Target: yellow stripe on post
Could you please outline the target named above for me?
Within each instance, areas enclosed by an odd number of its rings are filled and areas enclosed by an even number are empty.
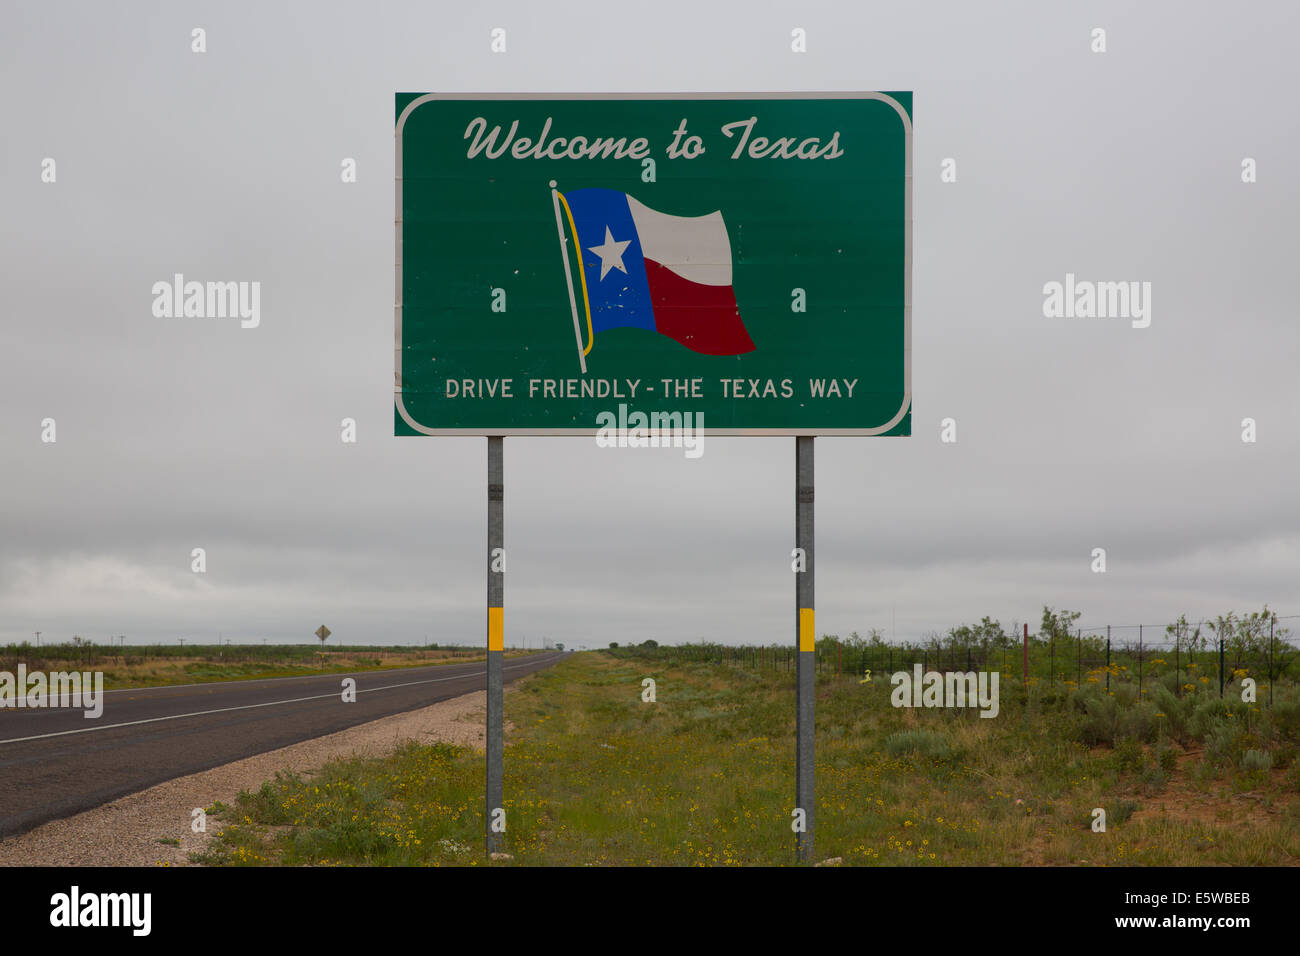
[[[488,612],[488,651],[503,651],[503,607],[489,607]]]
[[[815,635],[814,624],[814,609],[808,608],[801,608],[799,612],[799,651],[804,652],[814,652]]]

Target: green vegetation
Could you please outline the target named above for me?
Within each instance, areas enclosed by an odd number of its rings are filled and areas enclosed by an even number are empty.
[[[1076,625],[1082,613],[1044,607],[1038,631],[1028,635],[1028,677],[1072,687],[1095,677],[1109,689],[1114,682],[1135,682],[1142,693],[1165,677],[1178,697],[1187,682],[1217,686],[1245,673],[1260,681],[1300,681],[1300,654],[1291,640],[1291,631],[1268,608],[1247,614],[1229,613],[1208,621],[1189,623],[1185,615],[1163,628],[1117,627],[1109,640],[1105,628],[1084,631]],[[815,652],[818,672],[857,675],[890,673],[920,665],[926,670],[997,670],[1006,683],[1025,679],[1025,640],[1019,623],[1006,627],[986,616],[978,624],[953,627],[943,634],[931,633],[920,641],[886,642],[882,631],[874,629],[866,636],[820,635]],[[628,660],[735,664],[756,669],[790,670],[794,665],[794,651],[790,643],[763,647],[697,643],[662,646],[650,639],[638,645],[610,644],[611,655]]]
[[[162,645],[118,646],[98,645],[76,638],[72,643],[44,643],[38,648],[27,642],[0,647],[0,670],[15,672],[20,662],[30,671],[86,670],[103,671],[106,689],[146,687],[207,682],[289,677],[471,662],[485,660],[485,650],[477,648],[342,646],[323,652],[313,645]],[[530,651],[508,651],[506,657],[517,657]]]
[[[1002,680],[999,717],[982,719],[976,710],[893,708],[885,674],[866,681],[823,671],[817,682],[817,859],[841,857],[846,865],[1283,865],[1300,863],[1300,689],[1276,686],[1274,705],[1240,704],[1240,676],[1221,701],[1217,686],[1191,680],[1178,697],[1161,676],[1146,695],[1117,675],[1109,693],[1100,674],[1080,685]],[[506,700],[506,717],[515,727],[505,750],[508,865],[744,865],[793,863],[794,686],[786,671],[622,656],[622,649],[578,655],[528,678]],[[483,865],[483,755],[460,747],[410,745],[383,759],[333,761],[311,778],[283,775],[239,797],[200,861],[220,865]],[[657,680],[657,703],[641,702],[644,677]],[[1091,831],[1096,807],[1106,809],[1107,832]]]

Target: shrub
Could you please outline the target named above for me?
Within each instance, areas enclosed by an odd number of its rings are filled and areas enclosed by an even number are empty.
[[[1269,771],[1273,765],[1273,758],[1270,752],[1251,749],[1244,752],[1240,761],[1241,769],[1248,772],[1256,771],[1265,772]]]
[[[1194,739],[1207,739],[1210,733],[1227,722],[1229,713],[1234,709],[1231,700],[1221,700],[1217,698],[1208,698],[1197,701],[1187,721],[1188,732]]]
[[[1118,739],[1116,743],[1115,752],[1118,765],[1121,771],[1133,771],[1141,768],[1143,764],[1143,752],[1140,742],[1132,737],[1126,736]]]
[[[1177,759],[1178,755],[1177,751],[1170,747],[1161,746],[1157,748],[1156,755],[1156,761],[1161,770],[1168,774],[1173,773],[1177,766]]]
[[[1291,766],[1295,762],[1297,754],[1297,746],[1288,742],[1279,745],[1272,753],[1274,760],[1274,767],[1281,769],[1285,769]]]
[[[1223,766],[1230,766],[1238,762],[1240,752],[1237,730],[1224,722],[1212,727],[1205,737],[1205,751],[1206,759],[1211,763]]]
[[[1141,806],[1137,801],[1125,800],[1118,803],[1113,812],[1108,813],[1107,820],[1108,824],[1121,825],[1130,819],[1132,815]]]
[[[1281,733],[1287,736],[1300,736],[1300,699],[1279,699],[1271,710],[1271,718],[1275,725]]]
[[[1189,731],[1188,723],[1196,703],[1193,697],[1180,698],[1167,686],[1158,686],[1152,690],[1151,699],[1158,712],[1164,715],[1165,727],[1170,736],[1182,743],[1189,743],[1193,738]]]
[[[1081,698],[1087,715],[1079,727],[1079,737],[1084,744],[1093,745],[1101,743],[1111,744],[1115,741],[1118,706],[1115,698],[1108,696],[1087,696]]]
[[[301,778],[296,774],[279,770],[274,781],[265,781],[259,790],[252,792],[245,790],[240,792],[240,801],[246,811],[259,823],[274,824],[285,824],[291,821],[291,814],[283,805],[285,794],[302,787]]]
[[[946,759],[951,753],[951,748],[943,735],[925,729],[913,729],[896,732],[885,739],[885,748],[890,755],[897,756],[912,752],[931,759]]]
[[[1179,672],[1173,670],[1168,670],[1159,675],[1156,687],[1157,689],[1169,691],[1171,695],[1176,692],[1181,684],[1186,678],[1186,670]]]
[[[1141,780],[1144,786],[1151,790],[1160,791],[1168,784],[1168,773],[1159,766],[1149,766],[1142,770]]]
[[[1157,727],[1155,715],[1156,707],[1149,702],[1144,701],[1127,706],[1121,706],[1117,715],[1116,736],[1129,736],[1141,741],[1151,742],[1155,739]]]

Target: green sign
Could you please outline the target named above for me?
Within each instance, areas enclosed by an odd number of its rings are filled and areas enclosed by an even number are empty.
[[[599,417],[689,413],[712,435],[910,435],[911,93],[489,95],[404,93],[396,95],[396,435],[594,435]]]

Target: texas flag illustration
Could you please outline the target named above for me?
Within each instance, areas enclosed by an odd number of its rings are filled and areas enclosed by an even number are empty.
[[[566,223],[578,246],[578,283],[569,276],[576,325],[585,318],[587,332],[580,356],[583,367],[596,334],[611,328],[636,327],[657,332],[700,354],[737,355],[756,349],[741,319],[732,285],[731,244],[721,211],[690,218],[657,212],[622,191],[590,187],[566,193],[554,192],[558,207],[562,207]]]

